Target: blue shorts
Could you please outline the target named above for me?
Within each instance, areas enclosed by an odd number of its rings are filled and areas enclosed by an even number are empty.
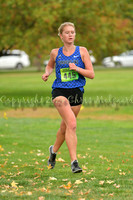
[[[63,96],[67,98],[68,99],[71,106],[76,106],[82,104],[83,100],[83,92],[78,88],[72,88],[68,89],[64,88],[55,88],[54,90],[53,88],[52,95],[52,99],[54,99],[59,96]]]

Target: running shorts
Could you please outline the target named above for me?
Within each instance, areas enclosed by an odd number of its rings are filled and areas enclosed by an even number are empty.
[[[67,89],[69,88],[55,88],[54,90],[53,88],[52,95],[52,100],[59,96],[63,96],[67,98],[68,99],[71,106],[76,106],[82,104],[83,100],[83,92],[78,88],[73,88]]]

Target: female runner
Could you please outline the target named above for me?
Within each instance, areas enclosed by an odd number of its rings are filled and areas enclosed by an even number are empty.
[[[60,127],[57,133],[56,140],[54,144],[49,147],[50,155],[48,162],[49,167],[54,168],[56,161],[56,154],[59,149],[65,140],[68,147],[69,152],[71,160],[71,169],[73,173],[83,172],[82,171],[78,164],[76,152],[77,143],[76,128],[76,118],[80,110],[83,100],[84,86],[86,82],[85,77],[92,79],[94,78],[94,72],[93,68],[88,51],[85,47],[75,46],[74,43],[76,33],[74,24],[70,22],[66,22],[61,24],[58,30],[58,34],[60,37],[64,45],[60,48],[53,49],[50,54],[50,59],[46,67],[45,72],[42,76],[43,81],[47,81],[49,76],[52,72],[56,63],[56,78],[52,86],[52,98],[54,105],[59,113],[62,119]]]

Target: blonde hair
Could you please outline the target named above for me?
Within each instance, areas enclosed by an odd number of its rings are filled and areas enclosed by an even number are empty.
[[[62,35],[63,30],[65,26],[72,26],[74,29],[75,31],[75,27],[73,23],[69,22],[66,22],[62,23],[58,29],[58,37],[61,33]]]

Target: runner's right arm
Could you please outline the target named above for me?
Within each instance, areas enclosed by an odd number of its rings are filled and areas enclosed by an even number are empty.
[[[55,61],[56,49],[53,49],[50,54],[50,58],[48,64],[45,69],[45,73],[42,75],[42,79],[45,81],[47,81],[49,76],[53,71],[55,65]]]

